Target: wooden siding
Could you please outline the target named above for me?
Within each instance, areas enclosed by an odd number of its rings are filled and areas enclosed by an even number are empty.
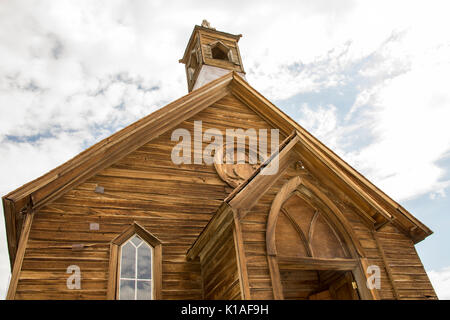
[[[232,229],[231,226],[222,238],[213,245],[207,253],[202,253],[200,258],[201,264],[203,283],[204,295],[204,299],[212,300],[213,299],[230,300],[241,299],[241,292],[235,246]]]
[[[288,180],[298,175],[312,183],[331,199],[336,206],[340,209],[356,234],[367,259],[368,265],[376,265],[380,267],[381,277],[381,288],[378,292],[380,299],[436,298],[436,296],[417,254],[412,241],[394,227],[390,225],[383,228],[383,231],[377,232],[357,213],[351,202],[344,194],[336,192],[327,187],[310,172],[305,174],[292,165],[249,212],[241,222],[244,242],[244,251],[246,257],[251,299],[273,299],[272,286],[266,252],[266,241],[265,234],[268,217],[273,199]],[[382,244],[382,248],[376,243],[375,232]],[[388,273],[387,268],[393,269],[393,280]],[[383,253],[388,257],[388,266],[383,259]],[[393,289],[395,284],[398,293]]]
[[[170,156],[172,148],[177,142],[170,141],[171,131],[153,140],[39,210],[35,215],[26,249],[15,298],[22,299],[106,299],[109,258],[109,242],[136,221],[162,241],[162,299],[201,299],[203,295],[200,260],[186,261],[185,254],[208,222],[222,201],[233,190],[217,174],[213,166],[190,164],[174,165]],[[231,126],[246,129],[271,128],[268,124],[231,94],[178,126],[192,131],[195,120],[202,120],[203,130],[214,128],[224,131]],[[81,290],[67,290],[66,280],[70,276],[65,271],[70,264],[81,267]],[[99,231],[88,230],[91,222],[99,223]],[[104,194],[94,193],[96,185],[104,187]],[[72,248],[79,244],[85,244],[83,249]]]
[[[232,233],[225,237],[219,252],[213,250],[209,259],[186,261],[186,253],[224,199],[232,190],[217,174],[213,166],[189,164],[174,165],[169,157],[175,142],[170,141],[170,131],[151,141],[37,211],[34,217],[26,247],[15,295],[15,299],[106,299],[111,241],[135,221],[162,241],[162,298],[166,299],[239,298],[246,288],[241,288],[235,247]],[[323,192],[342,212],[354,231],[366,255],[369,265],[378,265],[381,270],[381,289],[379,295],[381,299],[434,299],[436,296],[418,256],[412,241],[392,225],[387,225],[377,232],[361,214],[361,207],[357,208],[341,188],[333,187],[334,182],[323,173],[312,171],[306,174],[293,164],[259,200],[241,222],[243,247],[250,290],[250,299],[274,299],[266,254],[265,230],[272,201],[285,182],[299,174]],[[271,129],[270,125],[233,96],[229,95],[178,126],[187,129],[192,133],[195,120],[202,121],[203,129],[216,128],[223,132],[230,127],[230,122],[236,128]],[[81,290],[68,290],[66,284],[69,275],[66,271],[69,265],[78,265],[81,270]],[[99,223],[99,231],[88,230],[91,222]],[[96,185],[105,188],[104,194],[94,193]],[[307,169],[316,170],[309,162],[305,162]],[[222,278],[215,277],[215,273],[228,275]],[[373,212],[367,212],[367,216],[371,216]]]
[[[387,225],[380,229],[376,234],[377,239],[379,244],[379,248],[382,252],[386,263],[386,267],[389,271],[391,277],[395,288],[395,292],[399,299],[437,299],[437,296],[433,288],[412,241],[394,227]]]

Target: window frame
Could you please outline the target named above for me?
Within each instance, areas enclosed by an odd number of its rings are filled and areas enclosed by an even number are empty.
[[[153,258],[152,262],[153,266],[152,273],[152,299],[157,300],[161,299],[162,277],[162,242],[143,227],[135,221],[131,226],[127,227],[124,231],[110,242],[110,255],[108,279],[107,298],[109,300],[114,300],[119,299],[120,270],[121,252],[121,246],[131,239],[135,234],[152,247],[153,254]]]
[[[119,254],[118,261],[119,259],[118,268],[117,293],[118,300],[120,297],[120,289],[122,280],[130,280],[135,282],[135,300],[137,300],[137,285],[139,281],[150,282],[151,286],[151,297],[150,301],[154,299],[153,292],[154,283],[153,279],[154,273],[153,275],[154,257],[154,248],[138,235],[135,233],[126,241],[119,247]],[[134,249],[135,259],[135,278],[130,278],[122,277],[121,273],[123,260],[123,247],[129,242]],[[148,279],[140,279],[138,276],[138,267],[139,263],[138,259],[139,255],[138,254],[139,248],[144,245],[147,245],[150,251],[151,271],[151,277]],[[133,241],[135,237],[139,238],[140,242],[137,246]]]

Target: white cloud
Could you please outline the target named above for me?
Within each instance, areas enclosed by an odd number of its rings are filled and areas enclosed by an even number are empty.
[[[353,163],[370,177],[384,190],[397,199],[406,199],[432,191],[437,192],[449,183],[441,180],[446,172],[437,163],[450,149],[450,132],[447,119],[450,119],[450,93],[447,86],[450,81],[450,62],[446,60],[435,60],[423,64],[413,63],[410,71],[387,80],[375,88],[366,104],[372,106],[365,111],[365,115],[373,121],[370,131],[376,138],[375,142],[347,156]]]
[[[314,132],[315,137],[324,142],[326,142],[326,145],[333,150],[340,151],[341,143],[340,138],[342,138],[342,127],[338,127],[337,109],[334,105],[320,106],[312,107],[304,103],[300,108],[301,117],[296,121],[299,123],[310,132]]]
[[[0,5],[0,178],[0,192],[4,194],[46,172],[102,138],[187,92],[183,66],[176,63],[183,53],[194,24],[206,18],[219,30],[243,34],[240,47],[248,81],[270,99],[285,99],[302,92],[314,92],[347,84],[356,75],[349,75],[348,70],[365,59],[370,61],[360,67],[358,75],[369,82],[358,84],[360,93],[345,122],[340,122],[338,107],[332,104],[302,105],[299,122],[371,178],[397,200],[432,191],[434,195],[443,195],[448,182],[442,181],[443,171],[435,162],[449,149],[449,131],[445,120],[449,118],[449,102],[448,85],[450,46],[448,32],[450,28],[445,1],[378,1],[370,3],[363,1],[279,1],[270,3],[261,1],[191,2],[110,0],[106,1],[3,1]],[[358,151],[348,151],[349,141],[346,137],[357,134],[363,129],[370,131],[377,140]],[[8,263],[4,226],[0,225],[0,293],[7,280]]]
[[[435,270],[427,271],[427,273],[439,299],[444,300],[450,300],[450,267],[447,267],[440,270],[436,271]]]

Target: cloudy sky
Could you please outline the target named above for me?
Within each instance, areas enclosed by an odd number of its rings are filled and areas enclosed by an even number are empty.
[[[2,0],[0,4],[0,194],[3,195],[55,167],[101,139],[187,93],[184,69],[179,62],[194,25],[206,18],[219,30],[243,35],[239,46],[249,83],[334,150],[342,157],[436,232],[416,247],[440,298],[450,299],[450,216],[450,25],[448,1],[352,1],[348,0],[280,1],[194,1],[69,1],[32,1]],[[4,298],[10,273],[3,219],[0,219],[0,296]]]

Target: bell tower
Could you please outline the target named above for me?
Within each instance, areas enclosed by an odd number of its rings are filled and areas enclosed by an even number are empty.
[[[208,21],[204,20],[201,26],[196,25],[192,33],[182,59],[178,60],[185,65],[188,87],[189,92],[196,89],[221,76],[231,71],[237,71],[243,78],[245,73],[243,67],[238,45],[238,41],[242,35],[235,35],[219,31],[211,27]]]

